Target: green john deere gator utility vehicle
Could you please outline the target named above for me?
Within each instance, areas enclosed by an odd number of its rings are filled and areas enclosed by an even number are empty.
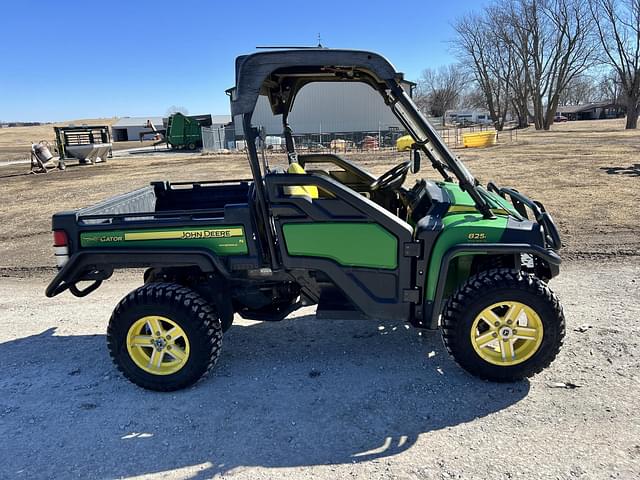
[[[128,379],[145,388],[168,391],[190,386],[213,367],[220,353],[223,332],[229,328],[236,313],[244,318],[278,322],[301,306],[317,304],[317,318],[369,318],[403,320],[419,328],[442,329],[445,346],[459,364],[474,375],[496,381],[512,381],[535,374],[550,364],[560,349],[566,327],[562,307],[545,282],[559,273],[561,241],[554,223],[541,204],[512,189],[480,185],[442,141],[401,86],[402,77],[384,57],[370,52],[316,48],[259,52],[236,59],[236,84],[229,92],[236,129],[243,129],[253,179],[181,184],[161,182],[78,211],[57,213],[53,218],[55,252],[60,270],[45,292],[50,298],[66,290],[79,297],[93,292],[116,268],[147,267],[143,285],[126,296],[116,307],[108,325],[108,347],[117,366]],[[310,82],[362,82],[377,91],[415,141],[410,158],[377,177],[345,158],[332,154],[298,154],[287,118],[298,92]],[[260,129],[250,121],[259,96],[267,96],[274,114],[281,115],[289,168],[271,168],[259,157]],[[421,158],[427,158],[440,180],[419,180],[410,189],[402,186],[409,172],[419,170]],[[77,283],[91,281],[84,289]]]

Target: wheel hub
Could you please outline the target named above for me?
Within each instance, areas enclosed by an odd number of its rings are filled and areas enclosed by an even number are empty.
[[[513,335],[513,331],[510,327],[506,326],[504,326],[500,328],[500,336],[501,336],[503,340],[507,340],[511,338]]]
[[[166,317],[156,316],[146,316],[133,323],[129,329],[126,340],[127,348],[130,358],[140,369],[155,375],[169,375],[177,372],[187,363],[190,352],[190,345],[186,333],[177,322]]]
[[[162,337],[153,340],[153,344],[157,351],[162,351],[167,345],[167,344],[166,340]]]
[[[530,306],[514,301],[503,301],[489,306],[482,310],[473,321],[471,332],[471,343],[477,354],[484,360],[495,365],[506,366],[516,365],[525,361],[535,354],[542,342],[543,334],[543,324],[538,314]]]

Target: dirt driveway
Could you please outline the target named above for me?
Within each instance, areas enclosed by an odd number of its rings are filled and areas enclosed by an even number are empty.
[[[120,377],[108,358],[104,334],[111,308],[140,281],[132,276],[114,278],[89,297],[77,300],[67,293],[53,300],[43,298],[47,277],[0,277],[0,478],[116,478],[120,477],[207,478],[217,475],[241,479],[285,478],[448,479],[616,478],[631,479],[640,477],[640,417],[636,411],[640,388],[640,346],[637,323],[640,313],[640,262],[636,256],[627,262],[574,262],[564,265],[562,275],[552,284],[564,302],[568,324],[566,344],[553,366],[531,380],[513,384],[496,384],[479,381],[460,370],[444,352],[438,333],[420,334],[400,323],[350,320],[319,322],[308,308],[293,319],[274,324],[241,321],[225,335],[223,356],[211,376],[191,389],[167,395],[141,390]],[[578,388],[557,388],[562,381]]]

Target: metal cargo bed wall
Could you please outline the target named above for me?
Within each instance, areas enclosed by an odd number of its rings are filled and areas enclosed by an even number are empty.
[[[117,215],[139,213],[154,213],[156,206],[156,197],[153,186],[148,186],[131,192],[120,195],[78,211],[78,217],[105,215]],[[93,219],[89,218],[84,220],[84,224],[97,224],[104,223],[104,219]]]

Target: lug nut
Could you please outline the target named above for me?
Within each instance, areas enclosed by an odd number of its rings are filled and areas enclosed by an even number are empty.
[[[498,335],[497,333],[493,333],[492,335],[495,339]]]
[[[168,334],[166,337],[167,340],[170,340],[171,338],[170,334],[169,336]]]
[[[501,324],[500,323],[496,321],[494,324],[495,327],[497,327]]]
[[[508,320],[507,323],[507,324],[511,325],[512,324],[512,320]]]

